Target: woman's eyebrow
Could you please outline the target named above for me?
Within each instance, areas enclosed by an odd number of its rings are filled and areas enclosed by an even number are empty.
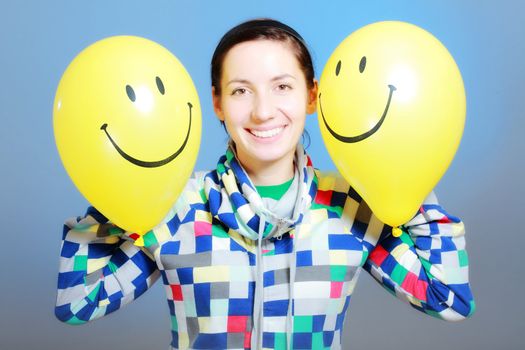
[[[286,73],[284,74],[282,74],[275,77],[271,79],[271,81],[275,81],[287,78],[291,78],[295,80],[296,80],[296,77],[290,74]]]
[[[233,79],[229,81],[228,81],[226,85],[229,85],[233,83],[248,84],[250,83],[250,81],[245,79],[236,78],[234,79]]]

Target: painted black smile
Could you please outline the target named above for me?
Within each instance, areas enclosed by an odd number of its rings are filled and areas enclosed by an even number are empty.
[[[158,161],[145,161],[137,159],[129,155],[121,149],[111,137],[107,130],[107,123],[103,124],[100,129],[104,131],[112,144],[119,154],[125,159],[134,164],[138,166],[149,168],[159,167],[169,163],[174,159],[182,152],[186,145],[189,138],[190,133],[191,129],[192,113],[192,104],[188,102],[189,112],[189,124],[187,134],[185,139],[183,143],[177,151],[168,157]]]
[[[355,136],[344,136],[337,133],[329,126],[325,118],[322,108],[321,97],[321,93],[319,93],[319,104],[321,113],[324,123],[326,127],[333,137],[342,142],[347,143],[353,143],[361,141],[369,137],[375,133],[381,126],[387,115],[393,92],[397,89],[392,85],[388,85],[390,91],[389,92],[388,100],[382,116],[375,126],[366,132],[362,134]]]

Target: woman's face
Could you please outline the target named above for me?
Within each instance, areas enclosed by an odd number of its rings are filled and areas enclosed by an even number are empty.
[[[289,158],[292,163],[296,146],[303,132],[306,114],[314,113],[316,104],[316,83],[312,89],[308,89],[303,72],[290,44],[278,41],[264,40],[241,42],[230,49],[223,60],[222,73],[220,82],[221,92],[219,97],[213,91],[214,109],[219,119],[224,122],[231,138],[235,143],[238,157],[242,164],[250,169],[253,164],[267,164]]]

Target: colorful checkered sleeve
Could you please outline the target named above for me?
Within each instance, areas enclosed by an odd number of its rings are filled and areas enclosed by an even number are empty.
[[[468,281],[468,262],[467,253],[465,249],[464,226],[460,219],[450,215],[439,205],[433,192],[426,200],[415,217],[400,228],[404,231],[398,238],[391,234],[389,229],[384,231],[390,233],[381,237],[378,244],[370,254],[364,266],[367,271],[389,291],[401,299],[408,301],[415,308],[433,316],[450,321],[455,321],[463,319],[471,315],[475,311],[475,306]]]
[[[81,324],[112,312],[140,296],[160,275],[154,260],[145,249],[135,246],[132,240],[124,235],[122,230],[108,222],[106,218],[95,209],[91,207],[85,216],[68,220],[64,226],[63,239],[61,249],[58,280],[58,292],[55,313],[59,320],[72,324]]]

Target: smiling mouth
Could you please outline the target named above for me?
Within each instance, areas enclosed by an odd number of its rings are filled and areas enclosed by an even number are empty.
[[[248,132],[255,136],[259,138],[270,138],[275,136],[279,134],[284,130],[285,126],[282,126],[267,130],[263,130],[247,129]]]
[[[132,163],[136,165],[141,167],[152,168],[159,167],[169,163],[174,159],[182,152],[186,145],[189,138],[190,133],[191,129],[192,113],[192,104],[188,102],[189,112],[189,124],[187,133],[185,139],[183,143],[176,152],[164,159],[156,161],[144,161],[133,157],[128,154],[121,149],[112,138],[107,130],[108,123],[105,123],[99,128],[105,132],[109,140],[117,151],[123,158]]]
[[[362,134],[355,136],[344,136],[339,134],[332,129],[328,124],[325,118],[322,107],[321,98],[321,93],[319,93],[319,103],[320,109],[324,124],[332,136],[338,140],[345,143],[353,143],[361,141],[369,137],[375,133],[381,126],[387,115],[393,93],[397,89],[392,85],[388,85],[390,91],[389,92],[388,100],[382,115],[379,121],[369,130]]]

